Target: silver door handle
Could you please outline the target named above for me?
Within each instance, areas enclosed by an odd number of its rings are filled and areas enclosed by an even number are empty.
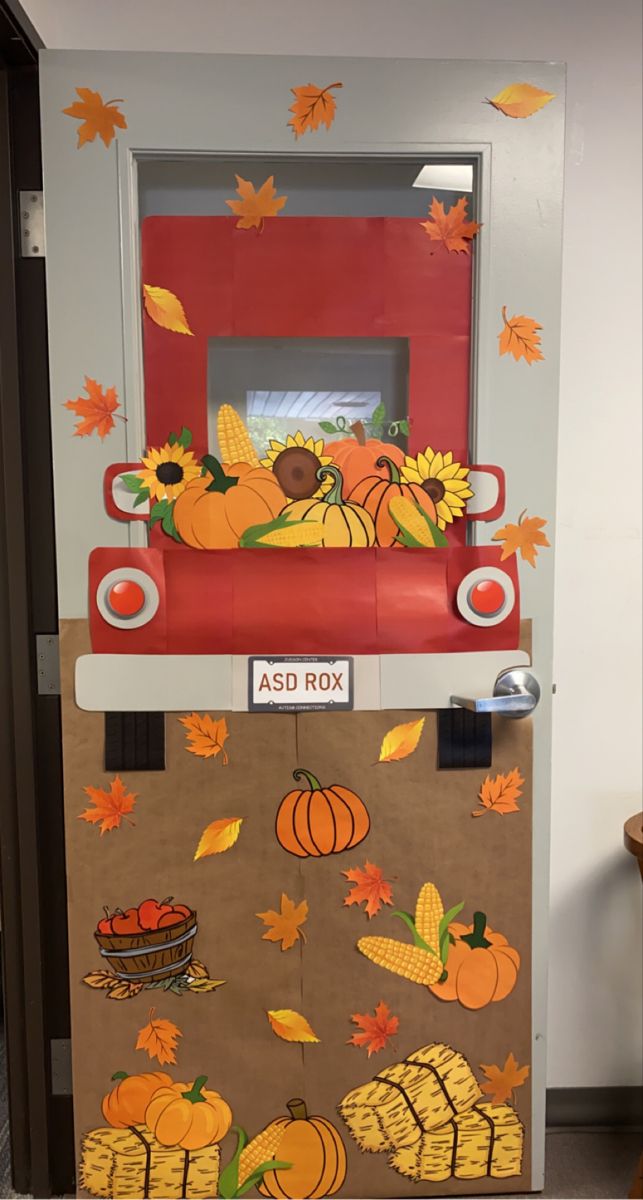
[[[451,705],[465,708],[476,713],[494,713],[511,718],[522,718],[533,712],[540,700],[540,687],[536,678],[524,669],[511,668],[502,672],[497,678],[493,691],[493,696],[478,699],[455,696],[450,697]]]

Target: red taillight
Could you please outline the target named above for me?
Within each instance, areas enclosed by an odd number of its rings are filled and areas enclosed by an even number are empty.
[[[158,589],[154,580],[142,570],[124,567],[113,570],[102,578],[96,590],[96,603],[102,617],[111,625],[119,629],[138,628],[148,623],[156,613],[160,602]]]
[[[460,583],[457,594],[457,606],[462,617],[471,624],[481,627],[495,625],[506,619],[513,609],[515,602],[515,590],[512,580],[506,572],[496,567],[482,567],[469,572]]]

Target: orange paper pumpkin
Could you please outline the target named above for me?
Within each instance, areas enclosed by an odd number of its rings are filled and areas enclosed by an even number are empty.
[[[200,1076],[192,1083],[187,1084],[178,1082],[158,1089],[148,1104],[145,1114],[145,1122],[160,1144],[169,1147],[180,1147],[189,1151],[199,1149],[221,1141],[232,1125],[232,1114],[230,1108],[218,1092],[203,1089],[208,1077]]]
[[[401,495],[413,500],[420,505],[429,518],[437,525],[437,515],[434,501],[420,484],[402,482],[398,467],[389,455],[383,455],[377,458],[375,466],[388,472],[388,478],[378,475],[369,475],[359,481],[350,494],[349,500],[364,507],[374,520],[377,544],[383,547],[393,545],[399,532],[398,526],[389,512],[388,506],[391,499]]]
[[[510,946],[504,936],[486,927],[485,913],[475,912],[473,924],[468,926],[458,923],[449,924],[449,931],[455,939],[455,944],[451,945],[446,966],[447,978],[444,982],[430,985],[430,991],[439,998],[446,1001],[458,1000],[467,1009],[479,1009],[493,1002],[497,1002],[509,995],[516,983],[520,966],[520,956],[517,950]]]
[[[104,1097],[102,1103],[102,1114],[107,1123],[115,1128],[124,1128],[144,1122],[147,1107],[154,1093],[160,1088],[170,1086],[172,1082],[171,1076],[161,1071],[129,1075],[123,1072],[118,1072],[112,1077],[116,1084]]]
[[[332,1196],[342,1187],[346,1173],[346,1152],[341,1138],[335,1127],[323,1117],[309,1116],[303,1099],[292,1099],[287,1106],[291,1116],[277,1118],[258,1136],[271,1146],[276,1146],[270,1156],[279,1161],[292,1164],[288,1169],[266,1171],[257,1186],[262,1195],[283,1200],[310,1200]]]
[[[404,464],[404,452],[398,447],[375,438],[366,439],[364,428],[361,422],[356,422],[352,427],[355,436],[326,443],[325,453],[331,455],[334,463],[341,469],[344,478],[346,493],[350,494],[359,482],[367,476],[375,475],[385,479],[389,478],[386,466],[379,467],[377,461],[380,457],[387,456],[398,468]]]
[[[291,790],[282,800],[276,817],[276,833],[278,841],[285,850],[301,858],[309,856],[320,857],[350,849],[362,842],[369,832],[370,820],[366,807],[360,797],[350,789],[338,784],[322,788],[318,780],[309,771],[297,769],[293,773],[294,780],[299,780],[303,775],[308,783],[308,788]]]
[[[241,536],[250,526],[273,520],[285,505],[286,498],[273,472],[261,467],[252,467],[245,462],[223,467],[214,457],[207,455],[202,460],[209,474],[190,481],[175,502],[173,514],[176,531],[185,543],[197,549],[237,548]]]

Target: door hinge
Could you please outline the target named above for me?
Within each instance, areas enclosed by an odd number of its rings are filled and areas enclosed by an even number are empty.
[[[58,1038],[50,1040],[51,1088],[51,1094],[55,1096],[64,1096],[72,1094],[71,1042],[69,1038]]]
[[[59,652],[59,638],[57,634],[36,634],[37,691],[39,695],[57,696],[61,694]]]
[[[45,258],[44,202],[42,190],[21,190],[19,194],[21,251],[22,257],[34,258],[36,257]]]

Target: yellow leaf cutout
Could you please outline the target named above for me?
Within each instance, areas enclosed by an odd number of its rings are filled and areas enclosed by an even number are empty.
[[[396,726],[387,732],[382,741],[379,757],[379,762],[387,762],[396,761],[406,758],[416,750],[425,722],[425,717],[418,720]]]
[[[505,115],[512,118],[527,118],[542,108],[548,103],[555,98],[555,94],[548,92],[528,83],[514,83],[501,90],[496,96],[486,101]]]
[[[208,978],[201,977],[201,978],[192,979],[188,985],[188,990],[197,993],[207,993],[215,990],[226,983],[226,980],[215,980]]]
[[[473,811],[471,815],[475,817],[479,817],[490,811],[503,815],[509,813],[521,811],[517,802],[522,793],[522,788],[525,781],[517,767],[505,774],[498,773],[493,781],[488,774],[480,788],[479,797],[482,808]]]
[[[207,714],[201,716],[194,711],[191,715],[179,718],[180,723],[186,728],[188,743],[186,749],[197,756],[205,758],[215,757],[221,752],[223,765],[228,765],[228,756],[223,745],[228,737],[227,723],[225,717],[216,720]]]
[[[229,850],[237,842],[243,818],[225,818],[213,822],[206,827],[202,834],[194,856],[194,861]]]
[[[524,315],[515,315],[509,319],[507,315],[506,305],[502,307],[503,328],[498,335],[499,343],[499,355],[511,354],[517,362],[523,357],[530,366],[532,362],[545,360],[541,350],[541,341],[539,333],[543,327],[533,319]]]
[[[190,336],[194,336],[188,322],[183,306],[177,296],[165,288],[143,284],[144,306],[149,317],[159,326],[170,331]]]
[[[176,1057],[174,1052],[178,1043],[178,1038],[182,1037],[182,1032],[172,1021],[160,1018],[154,1019],[155,1009],[151,1008],[149,1012],[149,1022],[139,1031],[135,1049],[146,1051],[150,1059],[156,1058],[159,1064],[176,1064]]]
[[[274,1033],[282,1039],[289,1042],[316,1043],[320,1040],[315,1034],[305,1017],[293,1010],[285,1009],[283,1010],[267,1010],[267,1016]]]

